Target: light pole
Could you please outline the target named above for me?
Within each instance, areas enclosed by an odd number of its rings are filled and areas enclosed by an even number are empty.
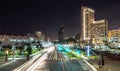
[[[104,59],[103,52],[100,50],[100,55],[99,64],[99,68],[102,68],[104,65]],[[101,47],[101,46],[100,44],[100,49],[103,49]]]
[[[8,55],[9,51],[8,50],[4,51],[6,52],[5,59],[5,61],[8,61]]]
[[[14,61],[15,50],[16,50],[15,46],[12,46],[12,55]]]

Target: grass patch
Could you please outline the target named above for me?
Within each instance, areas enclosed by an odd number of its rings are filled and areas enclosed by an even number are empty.
[[[32,52],[33,55],[35,53],[41,50],[38,49],[33,49]]]

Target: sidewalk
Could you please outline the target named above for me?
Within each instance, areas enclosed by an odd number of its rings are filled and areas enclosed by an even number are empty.
[[[10,63],[15,61],[18,60],[23,59],[27,59],[26,56],[22,55],[18,57],[13,57],[15,58],[12,57],[8,58],[8,61],[5,61],[5,59],[0,59],[0,68],[1,66],[1,65],[5,64],[10,62]],[[31,55],[30,54],[30,58],[31,58],[36,55],[40,53],[41,52],[43,51],[39,51],[35,53]]]
[[[120,61],[116,60],[112,60],[112,59],[105,58],[105,65],[101,68],[99,68],[98,61],[98,59],[92,60],[89,61],[89,63],[95,67],[98,71],[120,71],[120,67],[119,64],[120,66]]]
[[[81,63],[81,65],[85,71],[97,71],[92,65],[85,60],[79,60],[80,61],[78,61],[80,65]]]
[[[0,70],[1,71],[11,71],[15,68],[26,62],[26,60],[25,59],[22,59],[18,60],[13,60],[9,62],[7,62],[1,65]]]
[[[8,61],[3,60],[5,59],[0,60],[0,71],[11,71],[17,67],[21,65],[27,61],[27,58],[24,56],[20,56],[15,58],[10,57],[12,58],[8,58]],[[41,51],[35,53],[31,55],[30,54],[30,58],[31,58],[40,53]]]
[[[11,61],[11,60],[6,61],[2,59],[0,61],[0,67],[3,63],[4,64]]]
[[[18,56],[20,57],[12,58],[8,58],[8,61],[3,60],[5,59],[0,60],[0,68],[4,67],[15,62],[19,60],[26,60],[26,57],[22,56]]]

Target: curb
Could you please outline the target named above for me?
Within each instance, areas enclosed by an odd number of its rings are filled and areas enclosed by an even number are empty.
[[[82,60],[94,70],[92,71],[97,71],[97,69],[90,64],[90,63],[85,60]]]

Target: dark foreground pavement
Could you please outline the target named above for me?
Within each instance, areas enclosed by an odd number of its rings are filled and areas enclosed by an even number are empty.
[[[10,63],[7,63],[9,64],[1,67],[0,66],[0,71],[12,71],[12,70],[26,62],[26,59],[19,59],[21,60],[17,60]]]
[[[91,60],[90,63],[99,71],[120,71],[120,60],[111,59],[109,58],[105,58],[105,65],[101,68],[99,68],[98,61],[98,59],[94,60]]]

